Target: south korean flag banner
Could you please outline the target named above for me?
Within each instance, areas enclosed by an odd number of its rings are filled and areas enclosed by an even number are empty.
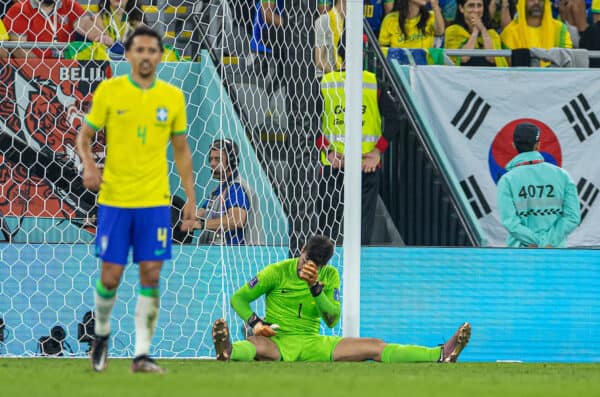
[[[546,161],[562,167],[571,175],[579,193],[582,218],[581,224],[569,237],[568,246],[600,246],[600,214],[598,194],[600,190],[600,70],[562,69],[523,69],[448,67],[429,66],[410,68],[410,79],[419,109],[431,128],[431,132],[446,156],[464,194],[486,235],[488,246],[505,246],[507,233],[499,220],[497,205],[497,183],[507,164],[517,153],[512,144],[512,136],[515,125],[525,121],[535,124],[541,129],[540,150]]]

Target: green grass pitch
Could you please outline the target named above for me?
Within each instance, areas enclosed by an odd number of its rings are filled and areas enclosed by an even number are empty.
[[[105,373],[92,373],[87,360],[75,359],[5,359],[0,359],[0,388],[2,396],[39,396],[84,397],[88,396],[111,397],[115,396],[140,397],[162,396],[169,397],[212,396],[216,397],[237,396],[275,397],[286,396],[352,397],[389,396],[417,397],[422,396],[472,396],[600,396],[600,364],[523,364],[461,363],[453,365],[427,364],[333,363],[227,363],[197,360],[158,360],[168,371],[166,375],[143,374],[131,374],[129,370],[130,360],[111,359]]]

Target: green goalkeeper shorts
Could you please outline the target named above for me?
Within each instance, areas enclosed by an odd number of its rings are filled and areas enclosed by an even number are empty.
[[[283,336],[277,335],[270,338],[278,347],[282,361],[292,362],[299,361],[309,361],[313,362],[322,361],[333,361],[333,353],[337,344],[344,338],[339,336],[305,335],[291,335]]]

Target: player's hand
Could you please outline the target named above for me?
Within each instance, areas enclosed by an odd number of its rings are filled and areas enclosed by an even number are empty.
[[[378,148],[374,148],[374,149],[367,153],[363,155],[362,166],[362,172],[366,173],[370,173],[375,172],[380,163],[381,153]]]
[[[185,204],[182,210],[182,222],[180,228],[183,231],[188,232],[192,232],[196,225],[196,213],[195,202],[188,200]]]
[[[299,277],[307,282],[308,286],[312,286],[317,282],[318,276],[318,269],[316,265],[313,261],[309,260],[304,264],[299,276]]]
[[[99,169],[95,163],[91,162],[91,163],[84,166],[82,178],[83,178],[83,183],[85,188],[90,190],[96,192],[98,191],[102,182],[102,175]]]
[[[271,337],[276,335],[276,333],[273,328],[272,329],[270,325],[267,325],[259,321],[254,327],[253,330],[255,336],[258,336]]]
[[[434,9],[439,7],[439,0],[429,0],[430,5],[431,3],[431,8]]]

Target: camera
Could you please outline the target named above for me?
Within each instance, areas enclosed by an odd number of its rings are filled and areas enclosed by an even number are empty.
[[[77,328],[77,340],[82,343],[88,343],[88,353],[91,348],[91,344],[95,338],[95,333],[94,329],[95,325],[95,315],[93,311],[87,311],[84,315],[82,321],[78,323]]]
[[[39,351],[41,355],[56,356],[64,356],[64,345],[66,337],[66,331],[61,325],[57,325],[52,328],[50,332],[50,336],[44,336],[40,337],[38,341],[39,345]]]

